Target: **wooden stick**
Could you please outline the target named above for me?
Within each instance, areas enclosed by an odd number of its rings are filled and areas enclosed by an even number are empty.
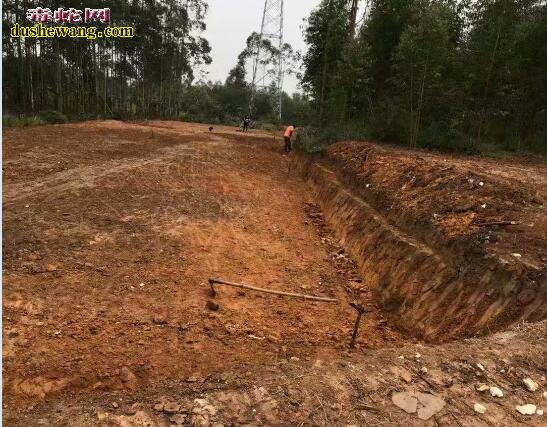
[[[357,312],[357,317],[355,322],[353,331],[350,343],[350,348],[355,348],[355,346],[358,334],[360,324],[362,316],[366,311],[364,307],[360,306],[355,303],[350,303],[350,306],[354,308]]]
[[[303,299],[308,300],[324,302],[337,302],[336,299],[307,295],[303,294],[291,293],[279,291],[268,289],[260,288],[248,285],[230,282],[219,279],[213,279],[209,279],[209,284],[214,292],[213,284],[221,284],[229,286],[251,290],[259,292],[291,297]]]

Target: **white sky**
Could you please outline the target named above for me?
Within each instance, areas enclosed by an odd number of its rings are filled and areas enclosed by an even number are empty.
[[[244,48],[247,37],[254,31],[259,31],[261,22],[264,0],[208,0],[209,10],[206,19],[207,28],[204,36],[209,42],[212,48],[211,54],[213,62],[206,70],[208,74],[205,79],[215,81],[219,80],[224,82],[230,69],[236,64],[237,56]],[[284,0],[284,41],[290,43],[295,51],[299,50],[305,52],[305,45],[302,34],[302,19],[308,17],[312,9],[319,4],[320,0]],[[295,76],[286,76],[284,82],[284,90],[289,93],[295,92],[297,85],[297,80]]]

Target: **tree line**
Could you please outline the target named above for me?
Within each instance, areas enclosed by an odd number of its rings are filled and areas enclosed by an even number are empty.
[[[506,149],[527,149],[547,151],[547,6],[545,0],[368,0],[360,5],[365,8],[364,15],[356,30],[356,0],[323,0],[309,17],[304,35],[309,48],[303,59],[302,85],[311,99],[317,122],[321,124],[325,139],[336,138],[341,127],[348,136],[360,136],[416,146],[475,151],[482,146],[494,145]]]
[[[247,47],[238,57],[236,67],[230,72],[225,83],[206,81],[196,72],[212,62],[209,43],[203,36],[208,5],[205,0],[114,0],[109,4],[112,26],[129,26],[134,28],[134,38],[99,38],[93,39],[11,37],[10,30],[16,24],[26,26],[34,24],[26,20],[27,9],[35,8],[36,4],[26,0],[4,0],[3,5],[3,107],[5,112],[14,116],[35,115],[56,117],[64,115],[71,119],[106,118],[128,119],[139,118],[160,118],[181,119],[216,123],[239,121],[248,111],[250,87],[246,80],[245,66],[260,38],[254,32],[247,41]],[[294,120],[307,114],[307,101],[301,96],[290,97],[283,94],[286,108],[285,120]],[[273,110],[266,90],[256,96],[256,120],[269,121],[273,116]],[[105,5],[96,1],[75,1],[69,5],[83,11],[86,7],[101,8]],[[53,11],[62,6],[60,0],[53,0],[46,5]],[[293,55],[290,45],[284,45],[284,54]],[[74,24],[48,22],[47,26]],[[262,46],[273,52],[273,46]]]

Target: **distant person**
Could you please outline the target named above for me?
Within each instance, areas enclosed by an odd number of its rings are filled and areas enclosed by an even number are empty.
[[[284,133],[284,143],[285,141],[284,152],[286,153],[290,152],[292,150],[291,139],[294,132],[296,128],[297,127],[291,124],[286,129]]]
[[[246,116],[243,121],[243,132],[248,132],[250,124],[251,119],[247,116]]]

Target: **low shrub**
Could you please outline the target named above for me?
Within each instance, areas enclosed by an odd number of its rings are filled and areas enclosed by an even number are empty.
[[[60,112],[55,110],[46,110],[38,112],[38,117],[44,122],[50,124],[59,124],[66,123],[68,120],[66,116]]]

